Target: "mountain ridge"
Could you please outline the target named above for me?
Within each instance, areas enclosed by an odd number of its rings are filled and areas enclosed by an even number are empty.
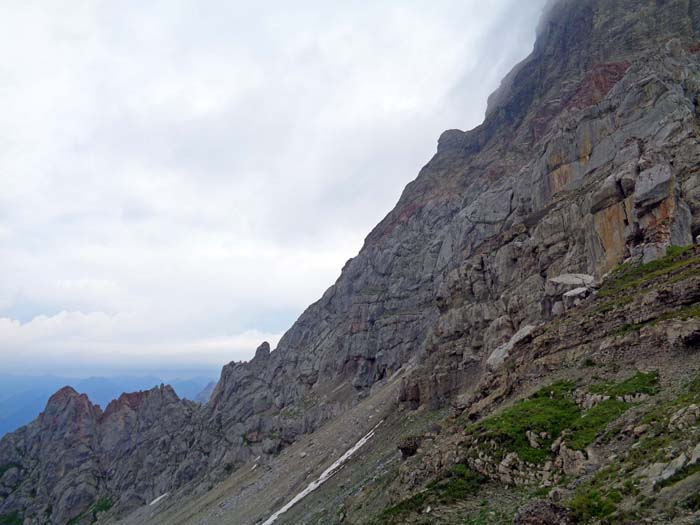
[[[136,391],[155,386],[164,382],[160,378],[153,376],[122,376],[104,377],[94,376],[82,378],[76,378],[56,376],[30,376],[10,375],[0,377],[3,387],[0,396],[0,437],[29,423],[43,410],[49,397],[64,385],[70,385],[78,391],[86,393],[92,402],[105,408],[110,401],[118,398],[122,392]],[[165,381],[174,388],[180,397],[194,400],[210,380],[204,377],[194,377],[190,379],[176,379]]]

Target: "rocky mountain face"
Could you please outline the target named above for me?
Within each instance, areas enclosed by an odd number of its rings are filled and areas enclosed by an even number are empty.
[[[602,277],[625,260],[632,265],[659,260],[670,246],[691,245],[700,233],[700,4],[693,0],[562,0],[553,4],[543,18],[534,52],[508,75],[491,99],[484,124],[469,132],[450,130],[440,136],[437,153],[405,189],[397,205],[368,236],[360,253],[346,264],[337,282],[303,313],[274,350],[262,343],[251,362],[227,364],[206,406],[180,400],[168,386],[123,396],[103,411],[69,388],[54,394],[40,418],[0,441],[0,515],[22,517],[25,523],[87,523],[102,516],[121,516],[170,492],[196,498],[255,458],[270,458],[375,395],[401,375],[396,401],[406,408],[471,407],[480,387],[512,359],[514,351],[536,338],[541,325],[571,314],[591,295]]]
[[[101,500],[103,508],[115,501],[124,506],[143,504],[144,496],[155,490],[166,490],[174,484],[186,483],[189,474],[186,466],[178,464],[189,452],[188,436],[194,436],[197,406],[194,402],[180,400],[170,386],[160,386],[149,391],[125,394],[102,410],[85,396],[68,387],[61,389],[49,399],[45,410],[34,422],[5,437],[0,443],[0,455],[3,459],[2,495],[4,504],[20,502],[22,514],[34,513],[33,523],[65,523],[84,514]],[[119,494],[119,499],[113,498],[112,494]]]

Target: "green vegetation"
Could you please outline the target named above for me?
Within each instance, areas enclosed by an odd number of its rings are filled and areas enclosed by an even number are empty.
[[[637,421],[648,424],[649,428],[639,440],[617,459],[601,469],[593,478],[581,484],[567,504],[577,523],[640,523],[642,517],[651,507],[655,496],[641,492],[645,477],[639,478],[639,470],[654,463],[664,463],[677,454],[677,444],[683,433],[678,431],[671,431],[667,428],[668,420],[675,412],[691,404],[700,402],[700,378],[696,378],[683,386],[680,392],[672,398],[648,402]],[[623,395],[640,391],[653,394],[658,392],[658,375],[639,373],[627,380],[617,384],[608,383],[597,385],[591,389],[602,393]],[[660,482],[655,486],[656,491],[675,484],[691,476],[699,476],[700,464],[685,466],[669,479]],[[700,510],[700,497],[694,494],[679,502],[679,507],[693,511]],[[634,498],[634,506],[620,504],[624,497]]]
[[[591,314],[605,314],[623,307],[629,304],[633,301],[633,296],[621,296],[623,297],[615,298],[611,299],[596,306],[591,310]]]
[[[100,512],[105,512],[111,509],[112,505],[113,505],[112,500],[108,497],[101,497],[93,507],[93,514]]]
[[[601,519],[611,514],[617,510],[617,504],[623,499],[619,492],[614,490],[608,491],[600,491],[587,486],[578,490],[575,495],[569,503],[569,506],[576,521],[585,523],[594,519]]]
[[[435,494],[438,502],[445,504],[450,504],[477,493],[481,485],[487,481],[485,477],[473,471],[463,464],[458,464],[449,471],[440,479],[433,482],[428,485],[428,489],[429,493]]]
[[[392,523],[405,516],[415,513],[421,512],[427,499],[427,495],[424,491],[409,498],[403,500],[397,504],[384,510],[380,516],[375,522],[378,525]]]
[[[695,493],[684,500],[681,504],[683,507],[694,512],[700,510],[700,493]]]
[[[627,263],[622,265],[612,272],[599,291],[599,297],[609,297],[616,296],[621,292],[641,286],[648,282],[660,277],[682,270],[693,264],[700,263],[700,256],[687,257],[688,253],[693,249],[693,245],[682,247],[672,246],[667,249],[667,255],[663,258],[646,264],[638,265]]]
[[[463,464],[458,464],[434,481],[428,484],[426,490],[402,501],[395,505],[384,510],[378,519],[374,521],[374,525],[383,525],[393,523],[404,523],[407,516],[422,512],[430,503],[448,505],[464,500],[478,492],[482,484],[486,482],[486,478],[473,471]]]
[[[580,411],[573,399],[572,393],[574,385],[569,382],[561,382],[541,390],[528,399],[521,401],[497,415],[488,418],[478,425],[475,430],[484,441],[493,441],[497,444],[502,457],[509,452],[515,452],[522,460],[534,463],[542,463],[550,457],[550,446],[554,439],[571,426],[580,416]],[[550,436],[541,440],[541,448],[532,448],[526,434],[529,430],[538,435],[545,433]]]
[[[673,246],[669,247],[664,258],[646,264],[638,265],[630,263],[623,264],[613,271],[603,284],[598,293],[599,298],[608,300],[600,304],[591,310],[592,315],[608,313],[631,303],[638,288],[662,277],[668,277],[667,282],[673,284],[695,276],[700,276],[700,254],[692,245],[683,247]],[[685,320],[700,317],[700,306],[693,305],[668,312],[657,318],[638,323],[625,323],[615,334],[619,336],[624,336],[637,331],[643,327],[652,325],[666,320],[677,319]]]
[[[483,445],[488,447],[491,441],[497,444],[495,457],[499,460],[510,452],[515,452],[522,460],[532,463],[542,463],[551,457],[550,447],[553,441],[563,435],[566,443],[571,449],[584,450],[613,421],[620,417],[630,405],[615,398],[602,402],[585,412],[578,407],[573,398],[574,385],[569,382],[559,382],[538,392],[528,399],[519,402],[499,414],[489,417],[474,427],[472,432],[479,437]],[[591,390],[614,397],[638,393],[654,394],[658,392],[658,373],[640,373],[618,384],[608,383],[598,385]],[[539,442],[539,448],[532,447],[527,436],[528,431],[534,432]]]
[[[20,465],[12,462],[0,465],[0,477],[1,477],[10,469],[15,467],[20,468]]]
[[[694,403],[700,403],[700,378],[696,378],[683,385],[680,393],[672,399],[667,399],[655,405],[652,410],[646,411],[641,420],[642,423],[658,426],[661,421],[666,420],[675,412],[681,408],[686,407]]]
[[[571,432],[566,438],[566,445],[573,449],[583,450],[595,440],[598,434],[606,428],[608,424],[615,420],[619,417],[629,408],[628,404],[615,399],[611,399],[600,403],[581,415],[571,426]]]
[[[599,520],[608,516],[617,510],[617,505],[622,499],[622,495],[619,490],[610,487],[611,483],[620,478],[619,465],[611,465],[601,469],[591,480],[579,486],[568,504],[576,523],[586,523],[593,520]]]
[[[513,515],[493,507],[484,504],[475,517],[468,518],[464,521],[464,525],[510,525],[513,521]]]
[[[629,470],[633,470],[639,466],[661,461],[666,454],[668,445],[671,443],[671,438],[666,435],[657,435],[645,438],[640,441],[638,445],[630,450],[625,462],[629,466]]]
[[[686,321],[690,319],[700,317],[700,305],[692,305],[676,310],[668,312],[657,318],[653,321],[654,323],[666,320],[675,319]]]
[[[94,524],[97,520],[97,516],[99,512],[105,512],[112,508],[113,503],[110,497],[101,497],[87,510],[79,514],[68,521],[66,525],[78,525],[89,516],[91,518],[90,522]]]
[[[22,525],[25,519],[16,511],[12,513],[0,516],[0,525]]]
[[[639,372],[633,376],[622,382],[617,384],[610,383],[610,382],[594,385],[588,390],[592,393],[597,394],[608,395],[612,397],[620,397],[639,393],[651,395],[657,394],[659,390],[658,383],[659,377],[658,372],[651,372],[647,373]]]
[[[693,247],[692,243],[691,245],[681,246],[675,246],[673,245],[668,247],[666,255],[667,258],[677,258],[684,255],[687,252]]]

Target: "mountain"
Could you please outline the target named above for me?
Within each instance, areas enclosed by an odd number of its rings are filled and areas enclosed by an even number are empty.
[[[216,386],[216,382],[211,380],[193,399],[197,402],[203,404],[207,403],[210,399],[213,392]]]
[[[301,315],[273,351],[263,342],[250,362],[227,364],[206,406],[179,399],[167,385],[121,397],[102,410],[71,388],[55,393],[38,419],[0,440],[0,513],[32,523],[373,523],[529,523],[610,522],[693,523],[698,513],[698,409],[700,252],[693,244],[700,234],[700,4],[693,0],[559,0],[544,14],[533,53],[510,73],[490,99],[484,123],[472,131],[449,130],[440,137],[436,154],[404,191],[395,208],[369,234],[360,253],[345,265],[337,282]]]
[[[0,375],[0,436],[30,422],[42,411],[51,395],[65,385],[70,385],[79,392],[87,394],[94,403],[104,407],[111,401],[118,398],[121,393],[151,388],[163,382],[160,378],[152,376],[122,376],[77,378],[54,376],[38,376]],[[210,382],[210,378],[200,377],[189,379],[176,379],[169,382],[181,397],[194,400],[204,386]]]

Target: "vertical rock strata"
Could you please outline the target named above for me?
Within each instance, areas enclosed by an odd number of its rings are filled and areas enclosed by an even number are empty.
[[[443,403],[470,386],[480,376],[493,352],[507,347],[513,336],[561,312],[576,298],[568,293],[580,287],[566,275],[601,276],[626,259],[649,261],[661,256],[669,245],[687,245],[700,234],[700,155],[698,109],[700,93],[700,6],[692,0],[561,0],[542,20],[534,52],[511,72],[490,100],[485,123],[471,131],[448,130],[440,137],[436,154],[404,191],[396,207],[370,232],[360,253],[346,264],[337,282],[302,314],[273,351],[264,343],[249,363],[227,364],[209,402],[204,407],[178,399],[169,386],[121,397],[103,411],[69,388],[56,392],[37,421],[0,440],[0,515],[17,512],[36,523],[61,523],[93,508],[98,499],[105,496],[122,513],[182,486],[194,491],[225,476],[250,458],[275,452],[369,394],[372,388],[414,359],[418,371],[405,381],[400,400],[414,405]]]

